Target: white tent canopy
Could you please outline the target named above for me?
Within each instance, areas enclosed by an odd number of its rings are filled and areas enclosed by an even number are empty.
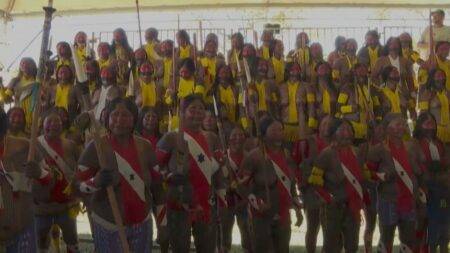
[[[355,0],[248,0],[244,1],[240,0],[166,0],[162,1],[150,0],[140,0],[139,3],[143,9],[170,9],[193,8],[210,8],[233,7],[241,6],[244,7],[263,7],[286,6],[299,6],[303,5],[308,6],[328,6],[332,5],[337,6],[346,6],[377,7],[387,6],[408,7],[427,7],[434,8],[439,7],[446,8],[450,8],[450,0]],[[110,11],[125,11],[135,8],[135,0],[54,0],[54,7],[60,12],[85,13],[89,12]],[[0,0],[0,12],[5,17],[9,17],[17,15],[30,15],[42,13],[42,6],[47,5],[47,0]]]

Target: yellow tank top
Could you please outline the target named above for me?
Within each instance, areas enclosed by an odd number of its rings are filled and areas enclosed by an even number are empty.
[[[154,82],[154,81],[147,83],[140,81],[141,92],[142,102],[142,107],[146,106],[153,107],[156,105],[156,99],[157,101],[156,94],[156,86]]]
[[[437,122],[441,125],[449,125],[450,123],[450,118],[449,120],[450,115],[449,108],[449,101],[447,96],[447,92],[448,91],[444,90],[440,92],[437,92],[436,94],[441,106],[440,111],[440,122]]]
[[[219,89],[220,101],[225,107],[226,112],[228,119],[232,122],[236,122],[236,100],[235,95],[231,86],[226,87],[226,88],[221,85],[219,85]]]
[[[110,64],[110,60],[109,58],[106,60],[100,58],[98,61],[100,70],[104,68],[109,66]]]
[[[185,47],[181,46],[179,48],[179,55],[180,59],[185,59],[190,57],[191,47],[191,45],[186,45]]]
[[[373,69],[378,58],[378,53],[379,49],[378,45],[375,49],[373,49],[369,46],[367,47],[368,49],[369,59],[370,69]]]
[[[67,111],[68,109],[69,95],[72,85],[70,84],[58,84],[56,88],[55,102],[55,106],[65,108]]]
[[[150,42],[145,45],[144,48],[146,52],[147,57],[153,64],[154,62],[154,61],[160,58],[156,51],[155,52],[155,47],[156,43],[154,42]]]
[[[284,61],[281,57],[281,59],[277,59],[276,57],[272,57],[272,62],[274,70],[275,78],[275,80],[277,84],[281,84],[284,80],[285,70],[284,66],[285,67]]]
[[[297,51],[297,55],[299,64],[303,67],[304,66],[309,63],[310,59],[310,55],[309,48],[307,47],[303,48],[299,48]]]
[[[262,82],[256,82],[256,88],[258,96],[258,111],[263,111],[263,112],[267,111],[266,94],[266,86],[264,81]]]
[[[17,105],[23,109],[25,113],[26,125],[26,129],[29,130],[31,126],[32,120],[32,113],[34,106],[34,98],[33,93],[22,100],[21,101],[17,101],[16,104]],[[26,87],[35,83],[35,78],[27,78],[23,77],[20,79],[19,86],[22,88]]]
[[[270,52],[269,47],[265,46],[262,46],[262,58],[266,60],[269,60],[270,58]]]
[[[96,82],[92,81],[89,81],[88,87],[89,89],[90,94],[92,94],[94,91],[96,87]]]
[[[202,66],[205,70],[205,77],[204,82],[206,91],[210,91],[209,90],[212,86],[216,77],[216,60],[215,56],[214,58],[203,57],[200,61]]]
[[[357,62],[357,57],[356,57],[352,59],[349,59],[351,58],[347,55],[346,54],[345,58],[347,62],[347,65],[349,69],[353,69],[354,66]]]
[[[78,47],[76,48],[76,52],[78,59],[79,59],[81,64],[84,64],[86,60],[87,55],[86,52],[86,48],[82,48]]]
[[[194,79],[190,80],[185,80],[187,79],[180,78],[178,90],[178,96],[179,98],[183,98],[187,96],[195,93],[195,83]]]
[[[68,66],[70,67],[71,65],[71,61],[66,59],[60,59],[57,61],[56,68],[55,70],[59,69],[61,66],[66,65],[64,66]]]
[[[287,83],[288,91],[288,116],[287,123],[297,123],[298,121],[297,101],[297,91],[299,87],[299,82],[291,83],[293,82],[289,82]]]
[[[331,98],[329,93],[327,89],[323,89],[322,92],[322,109],[323,113],[324,113],[328,115],[331,113]]]
[[[385,87],[382,90],[383,93],[389,101],[391,107],[390,112],[393,113],[401,113],[400,100],[399,92],[397,89],[395,92],[390,89],[391,88]]]
[[[358,100],[358,104],[361,109],[360,110],[360,120],[361,122],[365,122],[366,120],[366,112],[368,112],[370,104],[368,100],[367,102],[367,98],[369,98],[369,95],[367,87],[361,87],[358,85],[357,84]]]
[[[125,61],[128,61],[128,55],[126,49],[119,45],[116,45],[115,51],[116,57],[117,59]]]
[[[438,57],[436,57],[437,63],[440,69],[444,71],[446,75],[446,89],[450,91],[450,62],[449,60],[445,61],[441,61]]]
[[[163,80],[163,84],[164,88],[168,88],[171,81],[170,78],[171,78],[172,70],[172,58],[166,57],[168,58],[164,58],[163,63],[164,61],[164,69]]]

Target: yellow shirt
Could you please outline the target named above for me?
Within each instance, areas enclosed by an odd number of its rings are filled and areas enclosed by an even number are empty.
[[[86,52],[86,47],[82,48],[78,47],[76,49],[76,53],[79,60],[83,67],[84,63],[85,65],[87,55]]]
[[[202,58],[201,58],[200,62],[202,66],[205,70],[205,77],[204,81],[206,92],[210,90],[215,80],[216,76],[216,57],[212,58],[204,57]]]
[[[256,82],[256,89],[258,97],[258,106],[257,111],[267,111],[266,94],[266,86],[264,81],[262,82]]]
[[[285,70],[285,66],[283,58],[279,59],[275,58],[277,57],[272,57],[272,62],[274,70],[275,78],[275,80],[277,84],[281,84],[284,80]]]
[[[444,90],[440,92],[437,92],[436,94],[441,106],[440,111],[440,122],[438,122],[438,124],[443,125],[449,125],[450,123],[450,122],[449,101],[447,96],[447,92],[448,91]]]
[[[297,82],[293,83],[288,81],[287,83],[288,93],[288,116],[287,123],[297,123],[298,121],[297,101],[297,91],[299,87],[299,82]]]
[[[235,95],[231,86],[225,87],[221,85],[219,85],[219,89],[220,101],[225,107],[227,118],[232,122],[236,122],[236,100]]]
[[[164,65],[163,82],[163,86],[164,88],[168,88],[171,82],[171,78],[173,65],[172,62],[172,58],[168,57],[165,57],[163,61]]]
[[[145,45],[144,48],[146,52],[147,58],[148,58],[150,62],[154,63],[156,59],[157,60],[161,58],[160,57],[156,51],[155,49],[156,43],[154,42],[150,42]]]
[[[450,91],[450,60],[442,61],[437,57],[436,56],[437,63],[440,69],[444,71],[446,75],[446,89]]]
[[[262,58],[266,60],[269,60],[270,58],[270,52],[269,47],[263,45],[261,48],[262,48]]]
[[[186,45],[185,47],[181,46],[179,48],[179,58],[181,59],[185,59],[190,57],[191,47],[191,45]]]
[[[64,108],[67,110],[68,110],[69,100],[69,95],[72,85],[70,84],[58,84],[56,88],[55,102],[55,106]]]
[[[310,56],[309,47],[304,47],[306,48],[299,48],[297,51],[298,63],[299,61],[300,66],[304,67],[306,65],[310,62]]]
[[[150,83],[145,83],[144,81],[140,81],[141,94],[142,102],[142,107],[148,106],[150,107],[154,107],[156,104],[157,99],[156,88],[154,81],[148,82]]]
[[[71,64],[71,60],[65,59],[58,59],[56,66],[56,69],[54,70],[58,70],[61,66],[66,65],[64,66],[69,66],[70,68]]]
[[[328,116],[331,112],[331,97],[327,89],[323,89],[322,92],[322,109],[323,113],[327,114]]]
[[[400,97],[398,89],[395,92],[390,89],[391,88],[385,87],[381,89],[384,95],[385,95],[388,100],[390,104],[390,112],[393,113],[401,113]]]
[[[379,50],[380,47],[378,46],[374,49],[373,50],[370,46],[366,47],[368,48],[369,59],[370,69],[373,69],[378,58],[378,54]]]
[[[111,62],[109,57],[107,60],[105,60],[100,58],[98,61],[100,70],[102,70],[104,68],[109,66]]]

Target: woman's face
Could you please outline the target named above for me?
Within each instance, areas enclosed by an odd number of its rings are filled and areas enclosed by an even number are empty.
[[[231,74],[231,72],[230,68],[227,66],[225,66],[221,68],[218,74],[220,80],[222,81],[226,81],[230,80],[232,72]]]
[[[335,135],[337,143],[340,145],[344,146],[347,145],[351,145],[353,141],[353,131],[352,127],[349,123],[345,122],[343,123],[342,123],[336,131]]]
[[[192,77],[192,73],[190,71],[186,66],[182,66],[180,70],[180,77],[184,79],[188,79]]]
[[[72,73],[71,69],[67,66],[66,67],[65,65],[60,68],[59,67],[58,74],[58,78],[60,82],[61,83],[66,84],[70,83],[70,82],[72,78]]]
[[[116,136],[122,136],[127,135],[132,133],[134,126],[134,121],[133,114],[126,108],[125,104],[121,103],[120,103],[118,104],[117,104],[113,111],[110,113],[108,123],[109,128],[112,134]]]
[[[59,115],[55,113],[53,113],[45,118],[44,123],[44,133],[47,137],[52,138],[54,138],[59,137],[62,132],[62,121]]]
[[[145,130],[149,131],[153,131],[157,128],[158,124],[157,114],[153,111],[148,111],[143,118],[143,120],[142,124]]]
[[[205,108],[204,104],[200,101],[199,100],[195,100],[190,104],[186,108],[184,112],[184,122],[186,122],[186,124],[190,124],[193,128],[199,129],[202,125],[205,117]]]
[[[283,127],[281,123],[277,121],[274,121],[267,129],[266,133],[265,135],[268,142],[268,143],[273,144],[278,146],[279,144],[280,146],[283,141],[284,136],[283,133]]]
[[[331,74],[331,70],[329,66],[330,65],[325,64],[321,64],[317,69],[317,72],[318,76],[322,77],[327,76]]]
[[[214,131],[216,128],[217,124],[217,120],[215,116],[210,111],[206,111],[205,114],[205,116],[203,120],[203,128],[207,131]]]
[[[13,109],[9,116],[9,128],[14,131],[23,129],[25,125],[25,117],[24,112],[18,109]]]
[[[244,143],[246,138],[245,133],[242,129],[237,127],[238,128],[234,128],[230,134],[229,138],[229,142],[230,146],[239,147],[243,146],[243,142]]]
[[[401,117],[396,117],[389,123],[387,127],[386,132],[389,136],[396,138],[403,138],[403,137],[406,132],[406,124],[405,120]]]

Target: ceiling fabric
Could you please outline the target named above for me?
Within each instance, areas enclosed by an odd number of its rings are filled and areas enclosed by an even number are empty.
[[[373,6],[426,7],[434,8],[435,7],[450,7],[450,0],[355,0],[243,0],[165,0],[161,1],[155,0],[139,0],[140,7],[144,9],[166,9],[189,8],[213,8],[236,7],[248,6],[249,7],[261,7],[297,5],[322,6],[332,5],[337,6]],[[60,12],[88,13],[104,11],[126,11],[135,8],[135,0],[54,0],[54,7]],[[42,14],[42,6],[47,5],[48,0],[0,0],[0,9],[4,16],[25,15]]]

